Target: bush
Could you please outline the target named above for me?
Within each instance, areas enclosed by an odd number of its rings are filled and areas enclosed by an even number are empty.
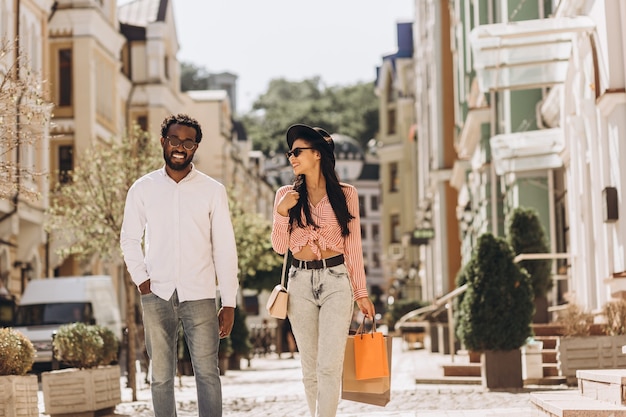
[[[520,207],[513,210],[508,223],[508,241],[516,255],[527,253],[549,253],[550,251],[547,243],[547,239],[536,210],[529,208]],[[518,263],[522,268],[526,269],[530,276],[534,297],[544,297],[554,285],[551,276],[552,260],[525,260]]]
[[[467,280],[468,288],[460,305],[458,332],[461,339],[467,349],[478,352],[488,350],[511,350],[519,348],[525,344],[528,337],[532,335],[531,324],[534,312],[533,294],[528,273],[513,262],[514,254],[508,243],[503,239],[487,233],[480,236],[471,258],[463,271],[463,279]]]
[[[24,375],[31,370],[34,360],[35,350],[31,342],[21,333],[11,328],[2,328],[0,331],[0,375]]]
[[[403,316],[408,313],[412,311],[426,306],[428,303],[423,301],[406,299],[396,300],[392,305],[388,307],[388,310],[385,314],[385,321],[389,329],[393,329],[397,321]]]
[[[73,367],[83,369],[93,368],[103,365],[108,365],[117,359],[117,355],[119,343],[113,333],[107,328],[97,325],[87,325],[83,323],[73,323],[60,326],[53,340],[53,346],[55,357],[61,362]]]
[[[622,299],[617,299],[619,300],[609,301],[604,305],[602,313],[606,320],[605,332],[609,335],[626,335],[626,300]]]
[[[591,326],[593,323],[594,319],[592,314],[587,312],[575,303],[570,302],[564,310],[557,313],[557,318],[556,322],[563,327],[563,336],[587,336],[591,334]]]
[[[241,308],[237,307],[235,310],[233,328],[229,337],[231,340],[233,353],[241,355],[243,357],[248,357],[253,348],[250,339],[249,330],[246,324],[246,314]]]

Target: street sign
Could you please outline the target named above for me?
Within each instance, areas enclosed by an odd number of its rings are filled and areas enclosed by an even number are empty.
[[[419,228],[413,230],[411,237],[411,245],[424,245],[428,244],[430,239],[434,237],[434,228]]]

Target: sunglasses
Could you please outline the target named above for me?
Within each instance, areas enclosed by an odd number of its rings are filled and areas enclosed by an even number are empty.
[[[177,147],[182,144],[182,147],[187,150],[193,150],[197,145],[197,144],[194,140],[190,139],[183,140],[181,141],[178,137],[174,136],[167,136],[166,138],[171,146],[173,147]]]
[[[309,149],[311,150],[316,148],[308,147],[297,147],[292,150],[285,153],[286,157],[289,158],[292,156],[299,157],[303,150]]]

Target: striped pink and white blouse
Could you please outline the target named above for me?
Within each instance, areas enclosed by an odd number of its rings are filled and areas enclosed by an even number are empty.
[[[289,236],[289,217],[279,215],[276,209],[278,203],[288,190],[293,189],[291,185],[284,186],[277,190],[274,204],[273,221],[273,226],[271,238],[273,248],[277,253],[284,254],[288,246],[292,253],[297,253],[307,246],[321,259],[321,250],[330,250],[344,254],[345,262],[353,291],[354,300],[367,296],[366,280],[363,260],[360,225],[358,194],[356,188],[351,185],[342,183],[342,188],[346,196],[348,210],[355,218],[348,222],[350,234],[344,238],[341,233],[341,228],[337,220],[327,195],[315,206],[310,204],[311,214],[319,228],[307,225],[303,228],[295,227]],[[303,214],[303,223],[307,223]]]

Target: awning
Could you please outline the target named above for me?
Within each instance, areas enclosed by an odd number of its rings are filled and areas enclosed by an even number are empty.
[[[490,107],[481,107],[469,110],[459,137],[457,149],[459,158],[464,159],[472,158],[471,157],[481,137],[481,125],[490,121]]]
[[[563,162],[560,154],[564,148],[563,129],[556,128],[497,135],[490,139],[492,157],[497,175],[515,172],[554,169],[562,166]]]
[[[572,45],[572,39],[576,33],[591,31],[596,27],[592,19],[585,16],[540,19],[478,26],[470,32],[470,42],[473,53],[473,65],[476,72],[480,90],[485,93],[494,90],[534,88],[562,83],[565,78]]]

